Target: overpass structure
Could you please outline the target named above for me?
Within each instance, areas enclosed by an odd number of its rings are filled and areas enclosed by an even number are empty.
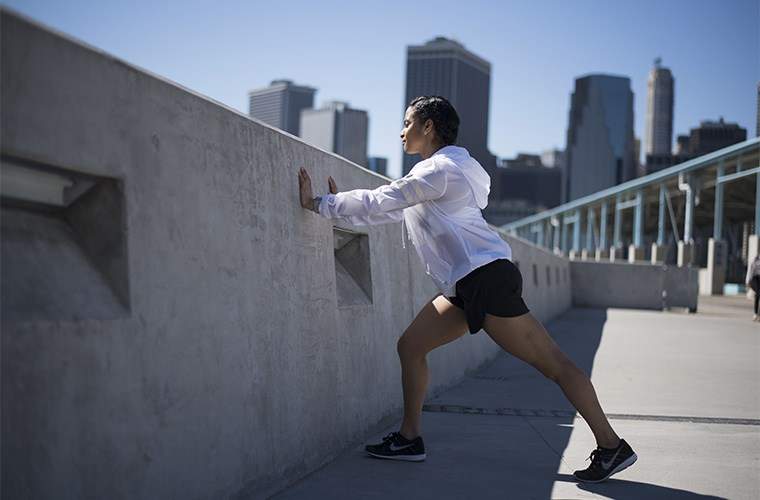
[[[760,228],[760,138],[754,138],[639,178],[635,179],[502,226],[507,231],[572,259],[661,263],[700,267],[700,294],[722,294],[725,282],[742,282],[747,263],[758,253],[758,236]]]

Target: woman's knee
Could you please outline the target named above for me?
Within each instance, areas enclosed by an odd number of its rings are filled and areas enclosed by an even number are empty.
[[[553,349],[548,359],[541,360],[534,365],[545,377],[557,383],[576,377],[585,375],[563,352],[558,349]]]
[[[399,339],[397,342],[397,353],[402,360],[407,359],[424,358],[427,353],[424,348],[423,348],[408,335],[404,334]]]

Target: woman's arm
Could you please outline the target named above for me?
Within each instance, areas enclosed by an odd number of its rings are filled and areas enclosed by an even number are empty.
[[[400,209],[376,214],[363,216],[359,215],[348,215],[341,217],[334,217],[333,219],[341,222],[345,222],[357,226],[365,226],[379,224],[386,224],[392,222],[398,222],[404,219],[404,211]],[[299,175],[299,187],[302,206],[319,214],[319,206],[323,197],[319,196],[312,198],[311,185],[311,180],[306,169],[301,168]],[[338,187],[331,175],[327,180],[328,188],[331,194],[338,194]]]
[[[348,223],[354,225],[375,225],[384,224],[402,221],[404,217],[403,213],[403,209],[395,210],[394,211],[381,213],[367,216],[346,216],[332,219],[334,220]]]
[[[357,217],[361,220],[391,222],[401,220],[402,214],[386,215],[392,212],[401,212],[406,208],[425,201],[437,199],[443,195],[447,186],[446,173],[429,158],[428,162],[420,162],[408,175],[372,190],[366,189],[357,189],[333,194],[329,193],[321,197],[321,203],[316,208],[322,216],[329,218],[352,217]],[[385,215],[384,217],[376,218],[381,215]],[[386,217],[391,217],[390,221]]]

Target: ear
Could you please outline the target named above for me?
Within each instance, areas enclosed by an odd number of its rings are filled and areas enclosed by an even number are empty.
[[[434,126],[433,120],[431,119],[427,119],[424,126],[424,131],[425,135],[426,135],[433,130]]]

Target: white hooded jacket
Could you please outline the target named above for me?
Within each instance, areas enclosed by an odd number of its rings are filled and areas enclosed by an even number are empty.
[[[449,145],[440,149],[429,158],[418,162],[406,176],[373,190],[361,189],[324,195],[318,207],[319,214],[327,218],[342,220],[355,225],[372,225],[402,221],[402,243],[405,248],[404,227],[408,228],[409,236],[426,270],[440,291],[447,296],[454,296],[456,282],[474,269],[501,258],[511,259],[511,248],[496,231],[490,228],[482,216],[481,210],[487,206],[490,187],[490,176],[465,148]]]

